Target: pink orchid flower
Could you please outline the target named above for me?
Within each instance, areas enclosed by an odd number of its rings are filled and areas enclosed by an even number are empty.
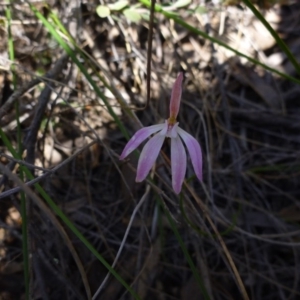
[[[145,145],[142,151],[138,162],[136,182],[141,182],[146,178],[150,171],[158,156],[166,136],[171,139],[171,158],[172,180],[172,184],[174,191],[178,194],[180,193],[185,176],[187,160],[186,153],[182,139],[190,155],[195,174],[200,181],[202,180],[202,155],[200,146],[196,139],[177,125],[179,124],[176,120],[179,111],[182,89],[183,73],[179,73],[172,90],[170,105],[170,117],[165,123],[142,128],[136,132],[126,145],[119,159],[122,160],[138,147],[140,144],[153,134],[155,134]]]

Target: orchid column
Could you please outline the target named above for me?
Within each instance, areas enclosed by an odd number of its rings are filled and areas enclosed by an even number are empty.
[[[138,163],[136,181],[139,182],[143,181],[149,173],[158,156],[166,136],[171,139],[171,158],[172,180],[172,184],[174,191],[178,194],[181,190],[186,171],[187,158],[185,149],[182,140],[185,144],[191,158],[192,164],[196,175],[199,180],[202,180],[202,155],[200,146],[197,140],[178,126],[179,124],[176,120],[179,110],[182,91],[183,73],[180,72],[173,86],[170,103],[170,116],[164,123],[142,128],[136,132],[126,145],[119,159],[122,160],[138,147],[140,144],[153,134],[155,134],[145,145],[141,153]]]

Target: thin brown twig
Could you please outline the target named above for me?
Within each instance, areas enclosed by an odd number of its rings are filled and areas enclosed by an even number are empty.
[[[26,166],[27,168],[40,170],[44,172],[50,172],[51,170],[52,169],[48,169],[41,167],[37,166],[33,164],[28,163],[23,160],[20,160],[13,157],[4,153],[0,153],[0,157],[4,157],[13,162],[16,164],[20,164]]]
[[[70,162],[77,156],[91,146],[99,141],[95,140],[90,143],[79,150],[75,152],[75,153],[58,165],[51,169],[44,169],[45,173],[38,177],[32,180],[25,183],[24,184],[29,187],[39,182],[44,179],[48,176],[54,173],[62,167],[69,163]],[[0,199],[10,196],[21,191],[22,190],[21,186],[17,187],[1,193],[0,195]],[[24,163],[24,161],[13,159],[16,163],[27,166],[27,163]],[[0,154],[0,158],[2,155],[5,156],[3,154]],[[34,167],[36,166],[32,165],[30,166]],[[39,169],[41,168],[36,168]]]
[[[144,109],[149,105],[150,99],[151,93],[150,95],[151,87],[151,67],[152,47],[152,40],[153,34],[154,18],[155,0],[152,0],[151,3],[150,14],[149,27],[148,40],[147,59],[147,101],[145,107],[142,109]]]

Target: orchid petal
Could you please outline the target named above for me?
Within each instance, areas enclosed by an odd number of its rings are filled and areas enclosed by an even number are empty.
[[[182,129],[178,127],[177,131],[180,136],[183,140],[186,146],[188,151],[191,158],[192,164],[196,175],[199,180],[202,180],[202,153],[201,148],[197,140],[192,136],[188,133]]]
[[[158,156],[163,143],[165,138],[165,136],[158,134],[154,136],[146,143],[146,144],[143,149],[140,156],[138,163],[137,171],[136,182],[140,182],[144,180],[147,176],[149,172],[156,160]]]
[[[187,162],[186,153],[182,142],[178,135],[176,138],[172,138],[171,141],[171,158],[172,180],[172,184],[174,191],[178,194],[180,193],[183,181],[185,176],[186,170],[186,166]]]
[[[145,127],[137,131],[128,142],[123,151],[120,157],[120,160],[122,160],[138,147],[141,143],[147,139],[151,134],[155,133],[164,128],[165,124],[157,124],[159,125],[154,125],[147,127]]]

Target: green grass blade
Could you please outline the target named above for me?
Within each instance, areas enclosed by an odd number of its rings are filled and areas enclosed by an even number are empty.
[[[81,64],[72,48],[66,43],[53,26],[33,5],[30,5],[31,10],[32,10],[38,19],[42,22],[45,27],[53,37],[60,45],[70,57],[84,75],[91,85],[96,93],[103,101],[108,111],[120,129],[125,138],[129,139],[128,133],[126,129],[108,102],[104,94],[100,90],[88,72],[82,64]]]
[[[28,228],[27,211],[26,198],[24,192],[20,192],[21,204],[21,211],[20,211],[22,219],[22,244],[23,264],[23,268],[25,291],[25,299],[28,300],[30,299],[30,265],[28,243]],[[12,62],[11,68],[13,85],[15,91],[17,88],[17,77],[15,71],[14,60],[15,62],[15,56],[13,38],[11,30],[11,22],[12,18],[11,11],[11,1],[7,0],[8,5],[6,8],[6,15],[8,31],[8,49],[10,61]],[[19,103],[20,102],[16,101],[15,106],[17,126],[17,133],[18,153],[21,157],[22,149],[22,137],[20,124],[19,111]],[[20,179],[24,182],[24,175],[23,171],[20,171]]]
[[[278,45],[287,56],[287,57],[293,65],[295,68],[298,74],[300,75],[300,66],[297,60],[291,52],[288,47],[285,43],[279,36],[276,32],[270,25],[263,16],[255,7],[249,0],[242,0],[245,4],[261,22],[266,28],[270,33],[276,41]]]
[[[162,6],[156,4],[155,9],[156,12],[163,14],[166,18],[174,20],[175,22],[188,30],[193,33],[203,37],[204,38],[227,49],[236,54],[236,55],[244,58],[256,65],[258,65],[269,71],[278,75],[284,78],[294,82],[300,84],[300,80],[296,79],[296,78],[285,73],[283,73],[267,65],[262,63],[255,59],[248,56],[229,46],[225,43],[217,39],[210,36],[204,32],[200,30],[199,30],[185,22],[179,17],[175,14],[164,10]],[[141,3],[148,7],[150,7],[150,1],[148,0],[139,0]]]
[[[64,35],[68,37],[69,40],[76,50],[89,64],[89,68],[94,71],[94,73],[99,79],[102,83],[111,93],[115,95],[116,99],[119,103],[122,108],[127,115],[127,116],[133,120],[136,120],[136,116],[135,116],[133,111],[123,102],[125,101],[120,100],[120,95],[116,94],[114,89],[108,83],[96,70],[96,68],[97,62],[93,61],[93,58],[81,48],[76,44],[76,42],[64,26],[59,19],[56,14],[51,11],[50,10],[49,17],[53,22]],[[101,68],[100,65],[99,68]]]

